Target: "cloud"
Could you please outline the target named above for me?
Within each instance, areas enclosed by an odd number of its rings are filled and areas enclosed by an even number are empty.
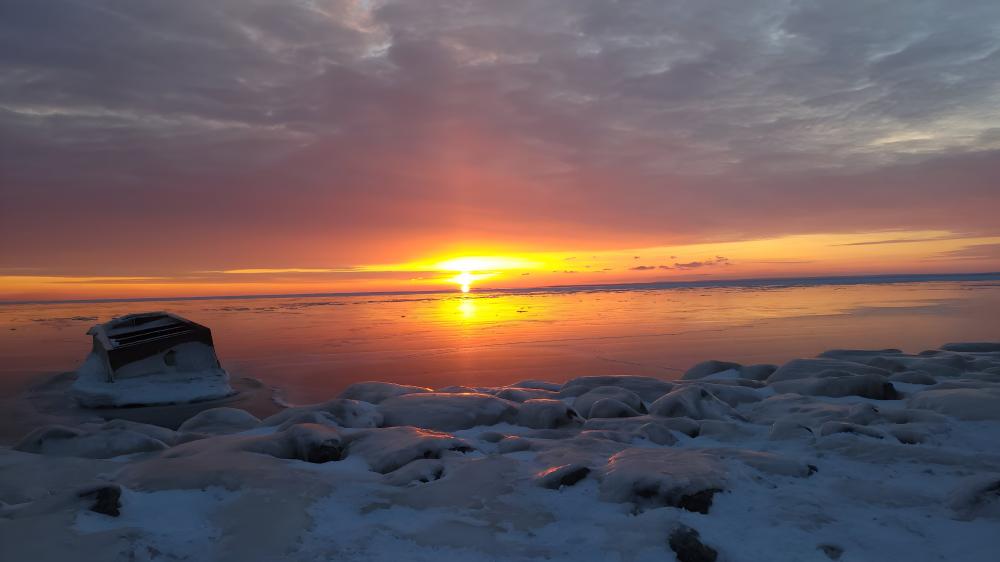
[[[656,266],[640,265],[641,266],[637,266],[629,268],[630,270],[637,271],[641,271],[652,270],[656,269]]]
[[[995,243],[989,244],[977,244],[964,247],[959,249],[943,252],[937,255],[934,259],[945,260],[974,260],[989,259],[996,260],[1000,259],[1000,244]]]
[[[731,265],[732,262],[727,258],[722,256],[716,256],[713,258],[705,259],[705,260],[682,263],[675,262],[672,266],[664,265],[659,266],[660,269],[665,269],[688,270],[714,266],[726,266]]]
[[[910,238],[904,238],[888,239],[869,241],[835,244],[832,246],[859,246],[874,245],[895,244],[912,243],[932,241],[950,240],[966,238],[963,236],[936,236],[934,237]]]
[[[104,267],[126,255],[133,271],[237,269],[248,263],[339,263],[388,262],[459,239],[564,248],[586,232],[581,248],[606,249],[766,237],[797,233],[905,229],[999,233],[992,204],[1000,171],[1000,117],[994,109],[1000,80],[1000,4],[991,0],[903,2],[772,0],[677,0],[461,2],[344,1],[206,0],[200,2],[14,1],[0,6],[0,238],[20,240],[0,253],[2,267]],[[116,257],[92,256],[94,239],[116,240]],[[127,236],[133,232],[170,233],[163,236]]]

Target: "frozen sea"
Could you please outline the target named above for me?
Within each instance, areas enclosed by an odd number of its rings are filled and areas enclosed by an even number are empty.
[[[0,304],[0,397],[8,397],[55,373],[75,370],[90,348],[89,326],[118,315],[147,310],[170,310],[211,327],[222,364],[235,376],[251,376],[279,389],[290,403],[308,403],[327,399],[357,380],[379,380],[435,387],[452,385],[498,386],[529,378],[560,382],[583,375],[628,374],[674,379],[695,363],[710,358],[749,363],[780,363],[834,348],[898,348],[911,354],[952,341],[996,340],[1000,335],[1000,273],[962,276],[915,276],[771,280],[552,288],[525,290],[392,294],[371,294],[146,301]]]

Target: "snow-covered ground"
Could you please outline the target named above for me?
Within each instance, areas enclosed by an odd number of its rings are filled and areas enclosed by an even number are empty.
[[[996,561],[1000,547],[1000,344],[952,344],[914,356],[895,351],[836,350],[776,367],[705,361],[672,383],[646,377],[581,377],[562,384],[526,380],[503,388],[427,388],[373,382],[354,385],[329,402],[291,408],[263,420],[235,407],[202,411],[175,430],[123,420],[37,428],[14,447],[0,449],[0,560],[508,560],[933,561]]]

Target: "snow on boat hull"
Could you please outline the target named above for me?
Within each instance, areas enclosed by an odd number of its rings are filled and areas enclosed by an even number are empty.
[[[163,312],[151,312],[123,316],[93,327],[87,333],[93,336],[93,349],[77,372],[77,378],[72,387],[73,397],[84,407],[113,407],[181,403],[217,399],[233,394],[226,371],[222,369],[215,352],[211,332],[208,328],[175,315]]]

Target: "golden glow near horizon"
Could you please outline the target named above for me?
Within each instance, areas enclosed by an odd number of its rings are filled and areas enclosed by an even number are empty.
[[[508,250],[440,256],[410,262],[350,265],[346,267],[291,267],[246,267],[168,275],[97,275],[90,271],[74,275],[32,274],[0,273],[0,300],[28,300],[194,296],[424,290],[440,288],[442,284],[457,285],[464,293],[487,279],[492,287],[536,287],[550,285],[598,284],[701,279],[726,279],[776,277],[1000,271],[1000,237],[965,237],[949,231],[893,231],[849,234],[809,234],[757,240],[602,250],[587,250],[548,252]]]

